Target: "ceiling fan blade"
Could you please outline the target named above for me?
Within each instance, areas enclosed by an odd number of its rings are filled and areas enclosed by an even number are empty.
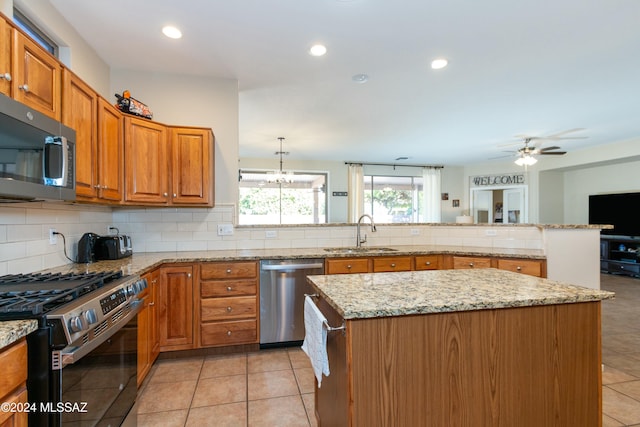
[[[561,139],[567,139],[561,136],[575,132],[585,130],[584,128],[573,128],[575,129],[571,129],[563,131],[550,135],[548,135],[544,137],[540,137],[540,139],[550,139],[550,140],[558,138]],[[587,137],[575,137],[575,139],[579,139],[577,138],[583,139]]]
[[[542,151],[537,154],[544,155],[562,155],[566,154],[566,151],[550,151],[542,152]]]
[[[561,147],[557,146],[549,146],[551,147],[547,147],[541,148],[538,150],[541,152],[548,151],[561,149]]]

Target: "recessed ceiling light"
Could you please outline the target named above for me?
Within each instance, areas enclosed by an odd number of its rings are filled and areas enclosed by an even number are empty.
[[[352,75],[352,80],[357,83],[365,83],[368,81],[369,77],[367,74],[357,74],[353,76]]]
[[[431,68],[434,69],[441,69],[447,66],[448,64],[448,60],[443,58],[439,58],[434,60],[431,62]]]
[[[181,31],[177,28],[173,26],[166,26],[162,28],[162,30],[163,34],[168,37],[174,39],[179,39],[183,36],[182,35]]]
[[[309,50],[309,54],[313,56],[322,56],[326,54],[327,50],[326,46],[319,44],[317,44],[312,46]]]

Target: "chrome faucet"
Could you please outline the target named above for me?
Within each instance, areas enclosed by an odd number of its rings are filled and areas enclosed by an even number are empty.
[[[356,244],[356,248],[360,248],[364,242],[365,244],[367,240],[367,237],[365,233],[364,239],[361,239],[361,237],[360,226],[362,221],[365,217],[369,218],[371,226],[371,230],[372,232],[376,232],[376,227],[374,223],[373,219],[370,215],[366,214],[362,214],[358,220],[357,225]]]

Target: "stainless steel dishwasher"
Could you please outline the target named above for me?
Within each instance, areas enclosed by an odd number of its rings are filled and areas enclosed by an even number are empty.
[[[301,343],[304,338],[304,294],[313,293],[313,288],[307,283],[306,276],[311,275],[324,274],[324,259],[297,259],[293,260],[262,260],[260,274],[260,347],[268,347],[290,345]]]

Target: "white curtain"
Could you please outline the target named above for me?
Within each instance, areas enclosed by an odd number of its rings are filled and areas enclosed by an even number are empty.
[[[360,164],[348,164],[348,218],[349,222],[355,223],[364,211],[364,179],[363,166]]]
[[[439,168],[423,168],[423,182],[424,196],[423,200],[424,222],[431,223],[437,223],[441,222],[441,174]]]

